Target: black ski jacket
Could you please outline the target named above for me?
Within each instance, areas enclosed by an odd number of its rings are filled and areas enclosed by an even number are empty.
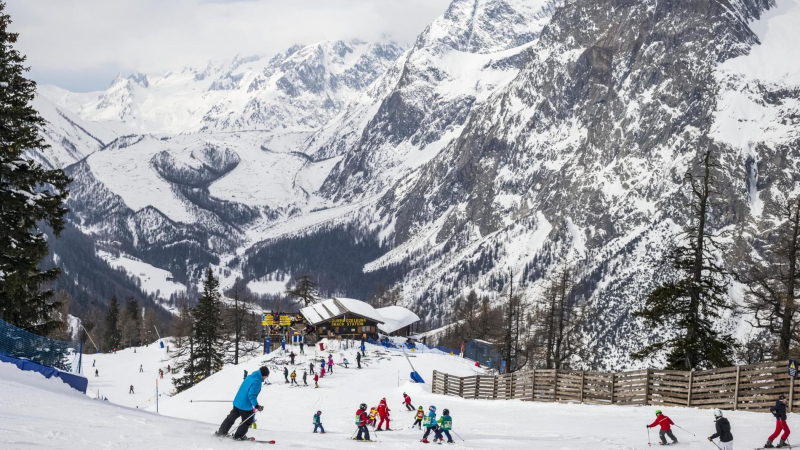
[[[781,420],[787,420],[786,405],[781,401],[779,399],[774,407],[770,408],[770,412],[774,415],[776,419]]]
[[[711,436],[711,440],[712,439],[720,438],[720,442],[729,442],[733,440],[733,437],[731,433],[731,427],[728,419],[723,417],[715,421],[716,433]]]

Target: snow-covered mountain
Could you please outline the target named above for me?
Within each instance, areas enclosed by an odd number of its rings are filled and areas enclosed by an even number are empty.
[[[210,264],[255,281],[273,273],[314,272],[326,290],[364,296],[379,282],[403,285],[406,302],[417,305],[432,325],[448,314],[454,298],[472,289],[496,297],[508,286],[510,269],[527,298],[535,298],[544,277],[559,263],[576,266],[578,295],[602,311],[590,334],[600,366],[629,366],[628,354],[653,335],[629,317],[661,276],[659,268],[672,235],[688,222],[681,179],[700,150],[713,147],[724,163],[718,175],[723,199],[713,210],[711,227],[732,232],[730,253],[721,256],[732,269],[752,250],[751,238],[774,224],[774,206],[786,197],[800,194],[800,49],[791,43],[800,41],[800,0],[524,0],[454,0],[405,53],[395,44],[327,43],[292,48],[270,59],[237,58],[230,64],[158,76],[137,74],[116,80],[106,93],[76,95],[53,89],[40,90],[56,106],[75,115],[68,122],[42,112],[53,125],[53,142],[71,130],[85,143],[67,171],[75,178],[69,205],[82,230],[186,281]],[[132,130],[98,149],[70,123]]]

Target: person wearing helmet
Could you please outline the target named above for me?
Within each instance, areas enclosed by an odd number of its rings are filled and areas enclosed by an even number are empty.
[[[677,438],[674,435],[671,430],[671,427],[674,423],[670,418],[663,414],[661,410],[655,410],[656,420],[651,424],[646,427],[651,428],[656,426],[656,425],[660,426],[660,432],[659,430],[660,440],[662,445],[667,445],[667,441],[665,436],[669,436],[672,440],[673,444],[678,442]]]
[[[233,401],[233,408],[220,427],[214,434],[218,436],[226,436],[230,429],[234,424],[237,418],[241,418],[241,422],[234,434],[234,439],[241,440],[246,440],[245,434],[253,421],[256,411],[263,411],[264,407],[258,404],[257,398],[261,390],[262,384],[269,374],[269,369],[261,366],[260,370],[254,372],[244,379]]]
[[[313,433],[317,433],[318,428],[320,430],[321,434],[325,434],[325,431],[323,426],[321,423],[321,411],[317,411],[315,415],[313,416],[313,420],[314,428]]]
[[[721,444],[717,446],[722,450],[733,450],[732,440],[733,442],[733,437],[731,433],[731,426],[727,418],[723,417],[722,411],[718,409],[714,409],[715,425],[716,431],[712,436],[708,437],[708,441],[713,441],[713,439],[719,438]]]
[[[770,411],[776,419],[776,427],[774,433],[770,436],[769,436],[764,448],[784,448],[789,446],[786,441],[790,433],[790,430],[786,422],[787,418],[786,405],[787,400],[784,395],[780,395],[774,406],[770,408]],[[773,446],[772,442],[781,432],[783,431],[779,444],[777,446]]]
[[[367,427],[367,419],[368,417],[366,412],[367,406],[365,403],[361,403],[356,413],[356,418],[355,423],[358,427],[358,431],[357,436],[354,440],[361,441],[369,441],[370,439],[369,431]]]
[[[419,406],[419,407],[415,415],[415,421],[412,426],[412,430],[414,426],[418,426],[418,429],[421,430],[422,428],[422,422],[425,416],[424,410],[422,406]]]
[[[449,409],[444,409],[441,417],[438,421],[439,427],[435,431],[434,443],[437,438],[441,444],[443,438],[442,434],[444,433],[448,438],[448,443],[454,443],[454,442],[449,432],[452,428],[452,419],[449,412]]]
[[[404,391],[403,395],[404,399],[404,403],[408,411],[412,411],[414,410],[414,406],[411,403],[411,399]]]
[[[427,416],[426,415],[423,421],[423,424],[426,428],[426,430],[421,441],[421,442],[426,443],[430,443],[427,439],[430,433],[438,428],[436,417],[436,408],[433,404],[429,408],[429,412]]]
[[[382,398],[378,406],[378,413],[380,420],[377,427],[375,431],[383,431],[382,428],[384,421],[386,422],[386,431],[392,431],[390,428],[389,413],[390,409],[388,407],[387,403],[386,398]]]

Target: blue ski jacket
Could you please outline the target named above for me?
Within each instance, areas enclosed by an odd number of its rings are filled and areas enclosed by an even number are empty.
[[[260,393],[263,379],[262,381],[261,371],[257,370],[245,378],[238,391],[232,404],[237,408],[242,410],[251,411],[254,407],[258,405],[257,397]]]

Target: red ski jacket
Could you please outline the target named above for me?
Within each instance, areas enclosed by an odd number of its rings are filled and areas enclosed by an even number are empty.
[[[661,414],[662,415],[657,416],[656,420],[649,426],[654,427],[659,424],[662,430],[669,431],[674,423],[670,418],[665,415]]]
[[[367,419],[368,417],[364,409],[358,409],[356,413],[357,418],[360,422],[359,421],[359,426],[365,426],[367,423]]]
[[[378,412],[380,416],[384,418],[388,416],[388,409],[386,401],[382,400],[381,401],[378,406]]]
[[[411,404],[411,400],[410,396],[406,395],[404,395],[404,400],[405,404]]]

